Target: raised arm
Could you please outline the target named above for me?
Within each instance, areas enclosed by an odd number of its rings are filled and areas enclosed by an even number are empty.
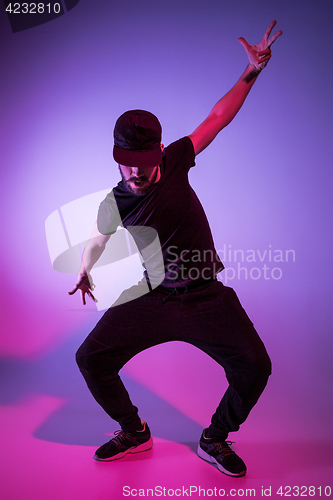
[[[243,38],[237,39],[243,46],[249,58],[249,64],[240,78],[227,94],[222,97],[216,104],[208,116],[196,129],[190,136],[195,150],[195,154],[199,154],[202,151],[211,143],[218,133],[232,121],[242,106],[258,75],[267,64],[271,57],[271,52],[270,47],[277,38],[282,34],[281,29],[269,39],[270,34],[277,21],[273,21],[267,29],[263,38],[259,44],[252,46]]]
[[[104,235],[99,232],[97,227],[97,223],[96,221],[92,235],[85,248],[82,257],[81,265],[76,283],[72,291],[68,292],[71,296],[79,289],[81,293],[82,303],[86,304],[85,297],[86,293],[93,301],[97,302],[92,293],[94,286],[90,274],[89,274],[92,268],[104,251],[106,244],[110,237],[110,235]]]

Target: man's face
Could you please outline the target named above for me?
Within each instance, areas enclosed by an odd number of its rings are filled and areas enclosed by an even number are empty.
[[[154,187],[154,186],[159,180],[161,176],[159,166],[153,167],[131,167],[119,165],[119,170],[127,188],[133,193],[138,196],[144,195],[150,192]]]

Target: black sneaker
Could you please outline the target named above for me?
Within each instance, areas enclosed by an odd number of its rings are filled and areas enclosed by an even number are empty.
[[[93,458],[99,461],[110,461],[119,459],[130,453],[137,453],[149,450],[153,447],[153,442],[149,428],[146,422],[142,422],[144,427],[142,431],[138,431],[130,433],[120,430],[115,432],[115,437],[105,444],[98,448]]]
[[[229,441],[215,442],[212,439],[205,436],[206,428],[203,432],[199,443],[197,452],[199,457],[213,464],[216,464],[218,469],[224,474],[235,477],[240,477],[246,475],[246,466],[242,459],[228,446],[233,443]]]

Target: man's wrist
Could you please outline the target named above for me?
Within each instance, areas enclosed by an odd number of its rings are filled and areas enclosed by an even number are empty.
[[[261,72],[263,68],[262,69],[258,68],[252,63],[249,64],[250,68],[251,72],[252,72],[257,75]]]
[[[256,79],[261,71],[261,70],[257,68],[251,63],[250,62],[246,68],[244,75],[244,79],[247,83],[252,82]]]
[[[82,270],[84,271],[79,271],[78,276],[80,279],[84,277],[89,276],[89,271],[87,270]]]

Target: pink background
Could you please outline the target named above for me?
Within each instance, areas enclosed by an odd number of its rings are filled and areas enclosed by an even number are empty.
[[[198,486],[205,488],[256,488],[259,497],[262,486],[332,486],[332,470],[332,232],[332,5],[330,1],[243,0],[81,1],[72,11],[52,22],[13,35],[3,9],[1,13],[1,110],[0,135],[2,220],[0,434],[2,443],[0,492],[7,499],[77,498],[120,499],[125,484],[135,488]],[[47,250],[44,225],[47,217],[60,206],[118,183],[119,172],[112,158],[112,133],[115,119],[128,108],[145,108],[156,114],[162,123],[164,144],[191,133],[209,112],[213,105],[237,81],[248,61],[238,39],[239,35],[256,44],[273,18],[284,33],[273,46],[273,57],[236,119],[198,158],[189,178],[207,213],[217,249],[268,250],[295,250],[295,261],[266,263],[283,271],[280,279],[236,277],[226,283],[236,291],[266,345],[273,362],[273,373],[266,391],[237,436],[231,436],[250,470],[247,477],[239,481],[225,477],[195,456],[196,443],[226,387],[224,375],[214,361],[188,345],[174,342],[137,355],[123,370],[123,376],[142,417],[148,421],[156,441],[153,451],[112,464],[99,464],[90,460],[95,448],[118,428],[92,399],[75,365],[74,353],[101,315],[92,304],[82,307],[78,296],[68,297],[76,276],[54,272]],[[263,266],[258,257],[256,262],[240,263],[249,270]],[[238,265],[225,259],[226,268]]]

